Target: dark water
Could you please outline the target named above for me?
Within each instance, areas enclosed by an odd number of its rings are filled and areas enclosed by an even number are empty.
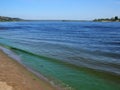
[[[18,54],[22,59],[22,63],[28,67],[39,73],[43,74],[44,76],[57,83],[63,84],[69,88],[72,88],[76,90],[120,90],[120,35],[120,23],[118,22],[113,22],[109,23],[105,22],[104,23],[98,22],[10,22],[12,23],[8,22],[3,23],[4,22],[0,23],[0,44],[6,46],[10,49]]]

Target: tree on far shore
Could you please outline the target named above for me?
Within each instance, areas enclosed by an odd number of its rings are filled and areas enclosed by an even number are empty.
[[[118,20],[119,19],[118,16],[114,16],[116,17],[113,19]]]

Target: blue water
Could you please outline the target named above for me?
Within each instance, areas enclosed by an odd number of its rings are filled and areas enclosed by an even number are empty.
[[[65,85],[68,89],[72,88],[76,90],[119,90],[120,88],[119,84],[120,80],[120,23],[118,22],[63,22],[55,22],[50,21],[46,22],[35,21],[33,22],[1,22],[0,25],[0,43],[2,46],[6,46],[17,54],[22,58],[22,63],[28,67],[39,73],[40,73],[54,82],[60,83]]]

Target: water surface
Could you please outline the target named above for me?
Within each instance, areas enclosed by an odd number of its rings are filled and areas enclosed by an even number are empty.
[[[76,90],[119,90],[120,88],[119,84],[120,82],[120,23],[118,22],[63,22],[7,22],[3,23],[4,22],[0,23],[0,44],[6,46],[13,51],[19,55],[22,59],[22,63],[28,67],[41,74],[42,74],[50,80],[56,82],[57,84],[59,83],[68,87],[70,87]]]

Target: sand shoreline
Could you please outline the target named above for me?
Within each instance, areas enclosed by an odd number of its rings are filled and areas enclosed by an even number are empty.
[[[21,65],[16,61],[10,58],[8,55],[4,54],[2,50],[0,50],[0,90],[60,90],[58,89],[55,87],[54,87],[47,82],[43,80],[36,77],[37,76],[27,70],[26,68]]]

